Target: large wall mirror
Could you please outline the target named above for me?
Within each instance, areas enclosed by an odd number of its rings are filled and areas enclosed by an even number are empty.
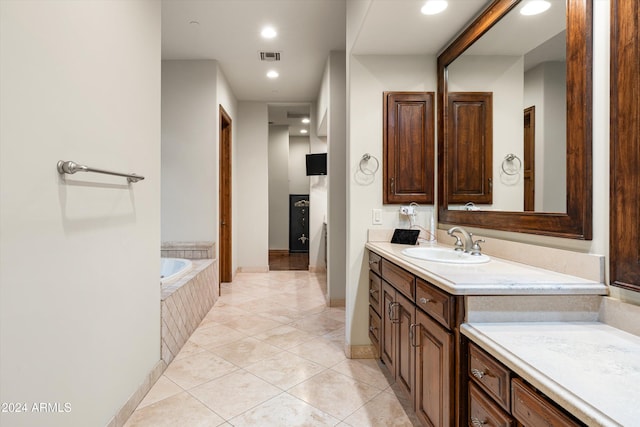
[[[591,100],[592,0],[550,0],[551,8],[537,15],[522,14],[528,0],[494,0],[438,58],[438,124],[439,222],[511,231],[591,240],[592,227]],[[464,194],[464,186],[483,188],[483,198],[475,197],[469,191],[468,204]],[[489,107],[477,108],[474,103],[480,93],[489,101]],[[466,104],[455,104],[460,99],[472,99]]]

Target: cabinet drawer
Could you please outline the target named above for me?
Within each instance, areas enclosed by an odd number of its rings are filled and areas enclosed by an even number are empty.
[[[560,427],[577,426],[581,425],[564,414],[545,398],[537,394],[533,389],[518,378],[514,378],[512,382],[512,414],[518,421],[528,427],[549,426]]]
[[[470,381],[469,386],[469,420],[468,425],[474,427],[486,426],[487,427],[509,427],[514,426],[514,421],[512,417],[499,407],[477,387],[474,383]]]
[[[392,263],[382,258],[382,277],[395,288],[410,299],[411,301],[415,301],[415,279],[413,275]]]
[[[451,329],[454,317],[454,297],[447,294],[434,287],[434,286],[421,279],[416,279],[416,305],[427,313],[444,326]]]
[[[510,383],[511,375],[510,371],[474,344],[470,342],[469,349],[469,377],[474,381],[494,399],[506,411],[510,411]]]
[[[371,271],[369,271],[369,303],[380,316],[382,308],[382,298],[381,294],[382,288],[382,279],[377,275]]]
[[[371,306],[369,308],[369,336],[373,345],[376,349],[378,355],[380,355],[380,339],[381,325],[382,325],[381,321],[381,317],[373,310]]]
[[[369,267],[371,271],[373,271],[379,275],[381,275],[381,262],[382,258],[377,254],[373,252],[369,252]]]

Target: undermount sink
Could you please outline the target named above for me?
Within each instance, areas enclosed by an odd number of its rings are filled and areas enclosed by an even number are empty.
[[[461,264],[480,264],[490,261],[490,257],[486,255],[472,255],[468,253],[451,249],[435,247],[416,247],[403,249],[401,254],[414,258],[435,262]]]

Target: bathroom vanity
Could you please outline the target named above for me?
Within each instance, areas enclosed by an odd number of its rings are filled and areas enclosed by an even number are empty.
[[[401,253],[409,246],[375,241],[366,244],[369,267],[369,336],[380,358],[405,394],[411,399],[418,418],[425,426],[451,426],[626,425],[640,415],[640,409],[631,402],[640,390],[640,338],[601,322],[603,300],[608,288],[600,282],[492,257],[489,262],[477,264],[456,264],[420,260]]]

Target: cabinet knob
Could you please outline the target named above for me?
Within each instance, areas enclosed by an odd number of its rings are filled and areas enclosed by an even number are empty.
[[[474,377],[478,379],[482,379],[485,375],[486,377],[486,372],[480,370],[473,368],[475,369],[471,369],[471,373]]]
[[[471,425],[474,427],[480,427],[487,424],[486,421],[482,421],[476,417],[471,416]]]
[[[431,302],[431,299],[426,299],[428,298],[421,297],[419,301],[421,302],[419,303],[425,304]]]

